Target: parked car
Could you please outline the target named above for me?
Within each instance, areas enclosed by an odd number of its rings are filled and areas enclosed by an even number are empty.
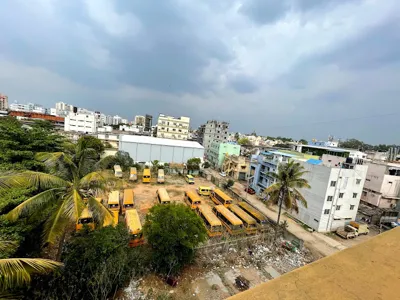
[[[349,225],[346,225],[348,226],[338,228],[336,231],[336,234],[341,237],[345,239],[347,239],[356,238],[358,235],[357,229]]]
[[[226,177],[226,173],[224,172],[220,172],[219,175],[223,177]]]
[[[250,187],[246,187],[248,188],[245,188],[245,192],[247,192],[247,193],[252,195],[256,193],[254,189]]]

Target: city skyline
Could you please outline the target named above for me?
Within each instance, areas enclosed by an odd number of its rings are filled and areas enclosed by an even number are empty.
[[[260,0],[180,3],[172,0],[159,4],[98,0],[77,1],[39,0],[34,5],[8,0],[0,14],[9,27],[3,38],[6,46],[1,49],[0,64],[3,71],[0,77],[1,92],[9,97],[9,103],[16,101],[37,103],[49,108],[59,101],[113,115],[122,115],[130,120],[136,115],[150,114],[156,117],[160,113],[175,116],[189,116],[194,128],[211,119],[230,122],[232,132],[256,132],[262,135],[325,139],[329,134],[343,138],[357,138],[371,144],[400,144],[399,137],[395,130],[400,106],[397,96],[400,92],[399,77],[399,38],[396,34],[399,28],[400,3],[394,0],[380,1],[349,0],[345,1],[264,1]]]

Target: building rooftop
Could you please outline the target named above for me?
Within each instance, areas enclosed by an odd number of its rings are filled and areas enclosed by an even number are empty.
[[[300,155],[294,154],[293,152],[293,154],[285,152],[274,150],[270,150],[272,151],[266,151],[262,153],[265,154],[273,154],[285,156],[290,157],[296,157],[301,156],[301,152],[300,154],[299,152]]]
[[[283,275],[275,279],[229,298],[233,300],[251,299],[256,300],[278,300],[282,299],[289,300],[300,300],[321,299],[325,300],[350,299],[399,299],[398,287],[400,286],[400,248],[398,244],[400,237],[400,227],[388,231],[355,246],[341,251]]]
[[[180,140],[170,139],[158,138],[146,136],[131,135],[121,134],[120,137],[120,141],[123,142],[128,142],[144,144],[160,145],[169,146],[183,147],[188,148],[193,148],[204,149],[204,147],[197,142],[193,141]]]
[[[328,150],[334,152],[345,152],[358,151],[356,150],[349,150],[341,148],[333,147],[322,146],[310,145],[303,145],[301,146],[306,147],[320,149]]]

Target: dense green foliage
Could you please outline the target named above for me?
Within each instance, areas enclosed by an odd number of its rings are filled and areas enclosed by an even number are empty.
[[[298,141],[300,144],[307,145],[308,145],[308,144],[307,140],[303,139],[301,139]]]
[[[190,158],[192,159],[188,159],[187,164],[187,169],[190,171],[198,170],[200,169],[201,159],[199,158]]]
[[[239,145],[249,145],[251,144],[250,140],[246,137],[243,137],[239,139],[238,142]]]
[[[80,149],[85,149],[89,148],[94,149],[99,156],[99,158],[102,152],[103,154],[105,147],[101,140],[93,136],[83,136],[79,138],[77,144]]]
[[[167,274],[173,274],[179,272],[184,265],[192,261],[195,254],[195,247],[206,240],[206,231],[202,221],[192,210],[185,205],[179,204],[170,204],[168,205],[157,205],[152,207],[146,217],[146,221],[144,227],[144,234],[153,250],[152,260],[154,264],[155,269],[159,272]]]
[[[147,268],[149,264],[148,253],[145,248],[128,248],[129,234],[124,226],[121,224],[116,227],[109,226],[95,231],[83,231],[77,234],[66,244],[62,259],[65,265],[59,274],[52,275],[46,278],[38,278],[32,286],[29,297],[31,299],[107,299],[108,296],[113,296],[118,289],[126,284],[133,275],[141,275]]]
[[[141,167],[134,163],[134,161],[130,156],[128,152],[123,151],[119,151],[113,156],[111,155],[104,158],[98,163],[98,167],[103,170],[108,169],[112,169],[114,165],[120,165],[123,171],[128,171],[130,167],[137,167],[139,171],[140,168]]]
[[[359,140],[353,138],[343,141],[340,142],[339,146],[345,148],[361,150],[361,151],[372,150],[380,152],[385,152],[389,150],[389,148],[394,146],[396,145],[384,145],[386,144],[373,145],[367,144]]]
[[[52,128],[52,125],[47,122],[42,121],[38,121],[29,126],[25,126],[17,120],[11,117],[0,118],[0,170],[44,170],[44,165],[34,159],[35,154],[39,152],[54,152],[62,150],[63,138],[55,133]]]

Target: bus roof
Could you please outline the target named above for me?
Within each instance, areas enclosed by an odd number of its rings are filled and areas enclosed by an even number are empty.
[[[189,198],[190,197],[192,200],[193,201],[201,201],[201,197],[197,194],[198,193],[192,190],[190,190],[185,192]]]
[[[86,206],[82,211],[80,218],[82,219],[87,218],[92,218],[92,214],[88,209]]]
[[[214,193],[219,195],[224,201],[228,200],[232,200],[232,198],[227,195],[219,189],[215,189],[214,192]]]
[[[130,170],[130,174],[136,174],[137,172],[137,171],[136,167],[131,167]]]
[[[245,202],[239,202],[238,205],[253,216],[254,217],[260,221],[265,221],[267,220],[265,216],[260,212],[247,203]]]
[[[142,227],[138,213],[136,209],[130,209],[132,210],[127,210],[125,215],[126,223],[128,227],[131,234],[136,234],[142,231]]]
[[[146,168],[143,170],[143,175],[150,175],[150,169]]]
[[[166,189],[164,188],[159,188],[157,191],[157,193],[159,196],[162,202],[163,201],[170,201],[170,198]]]
[[[191,175],[186,175],[188,179],[189,178],[195,178]]]
[[[110,192],[108,200],[108,204],[119,204],[119,191],[117,190],[115,190]]]
[[[164,175],[164,169],[158,169],[158,175]]]
[[[207,220],[211,226],[221,226],[222,224],[220,220],[218,218],[212,211],[211,207],[209,205],[205,204],[200,204],[197,208],[201,213]]]
[[[113,216],[114,224],[117,225],[119,220],[119,213],[120,212],[116,211],[111,212],[113,213]]]
[[[134,190],[132,189],[125,189],[124,192],[123,203],[126,204],[134,204]]]
[[[238,206],[235,204],[233,204],[229,206],[229,209],[236,215],[246,223],[250,225],[252,224],[256,224],[257,222],[256,220],[243,210]]]
[[[199,189],[203,189],[212,190],[212,187],[208,186],[199,186]]]
[[[230,211],[223,205],[218,205],[214,208],[220,213],[227,219],[231,222],[232,225],[243,225],[243,222],[234,214]]]
[[[121,167],[119,166],[121,165],[114,165],[114,170],[117,171],[122,171]]]

